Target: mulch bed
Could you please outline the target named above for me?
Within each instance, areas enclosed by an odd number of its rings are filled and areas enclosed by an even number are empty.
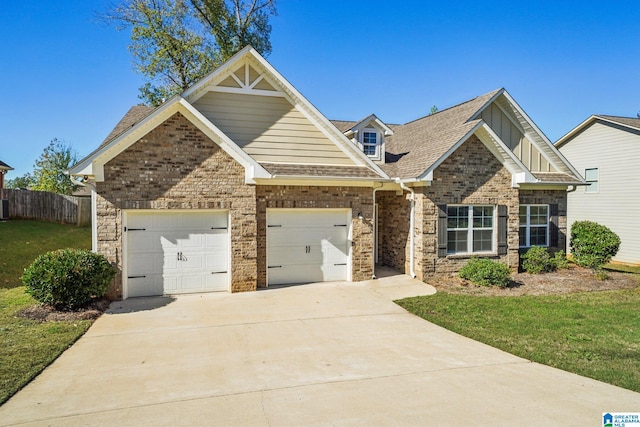
[[[44,322],[55,321],[64,321],[87,320],[97,319],[109,307],[110,301],[103,298],[92,301],[86,308],[73,311],[60,311],[48,305],[34,305],[21,310],[17,313],[17,317],[21,317]]]
[[[631,289],[640,286],[640,281],[637,275],[626,273],[607,271],[607,280],[600,280],[595,278],[592,271],[572,264],[568,269],[559,270],[555,272],[539,274],[518,273],[512,275],[512,281],[508,287],[504,288],[480,286],[456,276],[441,277],[426,281],[439,291],[451,293],[476,295],[499,296],[544,295],[561,294],[610,290]]]

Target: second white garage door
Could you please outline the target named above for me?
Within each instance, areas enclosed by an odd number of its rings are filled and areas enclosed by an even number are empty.
[[[351,221],[350,210],[316,209],[268,209],[267,214],[267,279],[269,285],[348,280],[349,271],[350,247],[349,233]]]
[[[174,211],[128,211],[125,219],[126,257],[126,287],[127,297],[229,290],[229,278],[228,269],[229,261],[228,212],[210,211],[206,212]]]

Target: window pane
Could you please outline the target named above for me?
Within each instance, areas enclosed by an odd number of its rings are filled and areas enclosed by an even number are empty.
[[[377,134],[374,132],[364,132],[363,135],[363,143],[366,144],[376,144],[377,140]]]
[[[464,206],[452,207],[448,207],[448,228],[468,228],[468,207]]]
[[[519,227],[519,246],[524,247],[526,247],[526,226],[523,226]]]
[[[473,235],[473,252],[484,251],[492,251],[492,246],[493,234],[492,230],[474,230]]]
[[[531,227],[530,232],[530,242],[531,246],[547,246],[547,227]]]
[[[598,179],[598,168],[592,168],[590,169],[585,169],[585,180],[588,181],[597,181]]]
[[[527,221],[527,206],[525,205],[520,205],[519,210],[519,219],[520,225],[525,225]]]
[[[546,225],[548,221],[547,212],[549,207],[545,206],[530,206],[530,225]]]
[[[493,207],[489,207],[485,206],[486,207],[474,207],[473,212],[474,216],[473,223],[474,228],[491,228],[493,225]]]
[[[448,235],[447,250],[448,253],[460,253],[467,252],[467,231],[448,231]]]
[[[370,156],[375,155],[376,153],[376,146],[374,145],[364,145],[363,148],[364,153]]]

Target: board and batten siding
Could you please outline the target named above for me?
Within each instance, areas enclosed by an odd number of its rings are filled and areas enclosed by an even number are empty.
[[[498,105],[494,103],[489,106],[481,113],[481,117],[502,140],[516,155],[531,172],[557,172],[542,155],[538,150],[524,135],[521,129],[511,120],[507,116]]]
[[[195,107],[231,139],[258,162],[339,165],[354,165],[353,161],[345,154],[299,111],[283,97],[228,93],[211,91],[194,103]]]
[[[613,260],[618,262],[636,264],[640,264],[640,222],[638,214],[640,210],[640,188],[636,185],[638,181],[638,159],[640,159],[640,132],[634,133],[600,122],[595,122],[571,140],[560,147],[560,151],[584,177],[585,169],[598,167],[599,177],[599,191],[595,193],[587,193],[584,187],[578,187],[577,190],[568,194],[568,229],[576,220],[589,220],[605,225],[618,234],[621,240],[620,250]]]

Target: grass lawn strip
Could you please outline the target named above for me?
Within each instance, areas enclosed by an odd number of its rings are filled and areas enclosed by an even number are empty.
[[[630,290],[591,292],[559,295],[506,297],[496,296],[480,296],[439,293],[432,296],[403,299],[396,302],[409,311],[427,320],[460,334],[524,358],[635,391],[640,393],[640,303],[640,287]]]
[[[91,229],[46,222],[36,221],[11,220],[0,223],[0,405],[24,386],[77,340],[89,327],[94,320],[86,320],[43,322],[17,317],[16,313],[25,308],[35,305],[36,301],[26,294],[20,280],[23,270],[32,263],[37,256],[49,251],[68,247],[72,248],[91,249]]]
[[[0,404],[4,403],[8,398],[29,382],[86,332],[93,320],[46,322],[42,322],[16,317],[16,312],[37,302],[24,293],[24,287],[17,287],[12,289],[0,289]]]

